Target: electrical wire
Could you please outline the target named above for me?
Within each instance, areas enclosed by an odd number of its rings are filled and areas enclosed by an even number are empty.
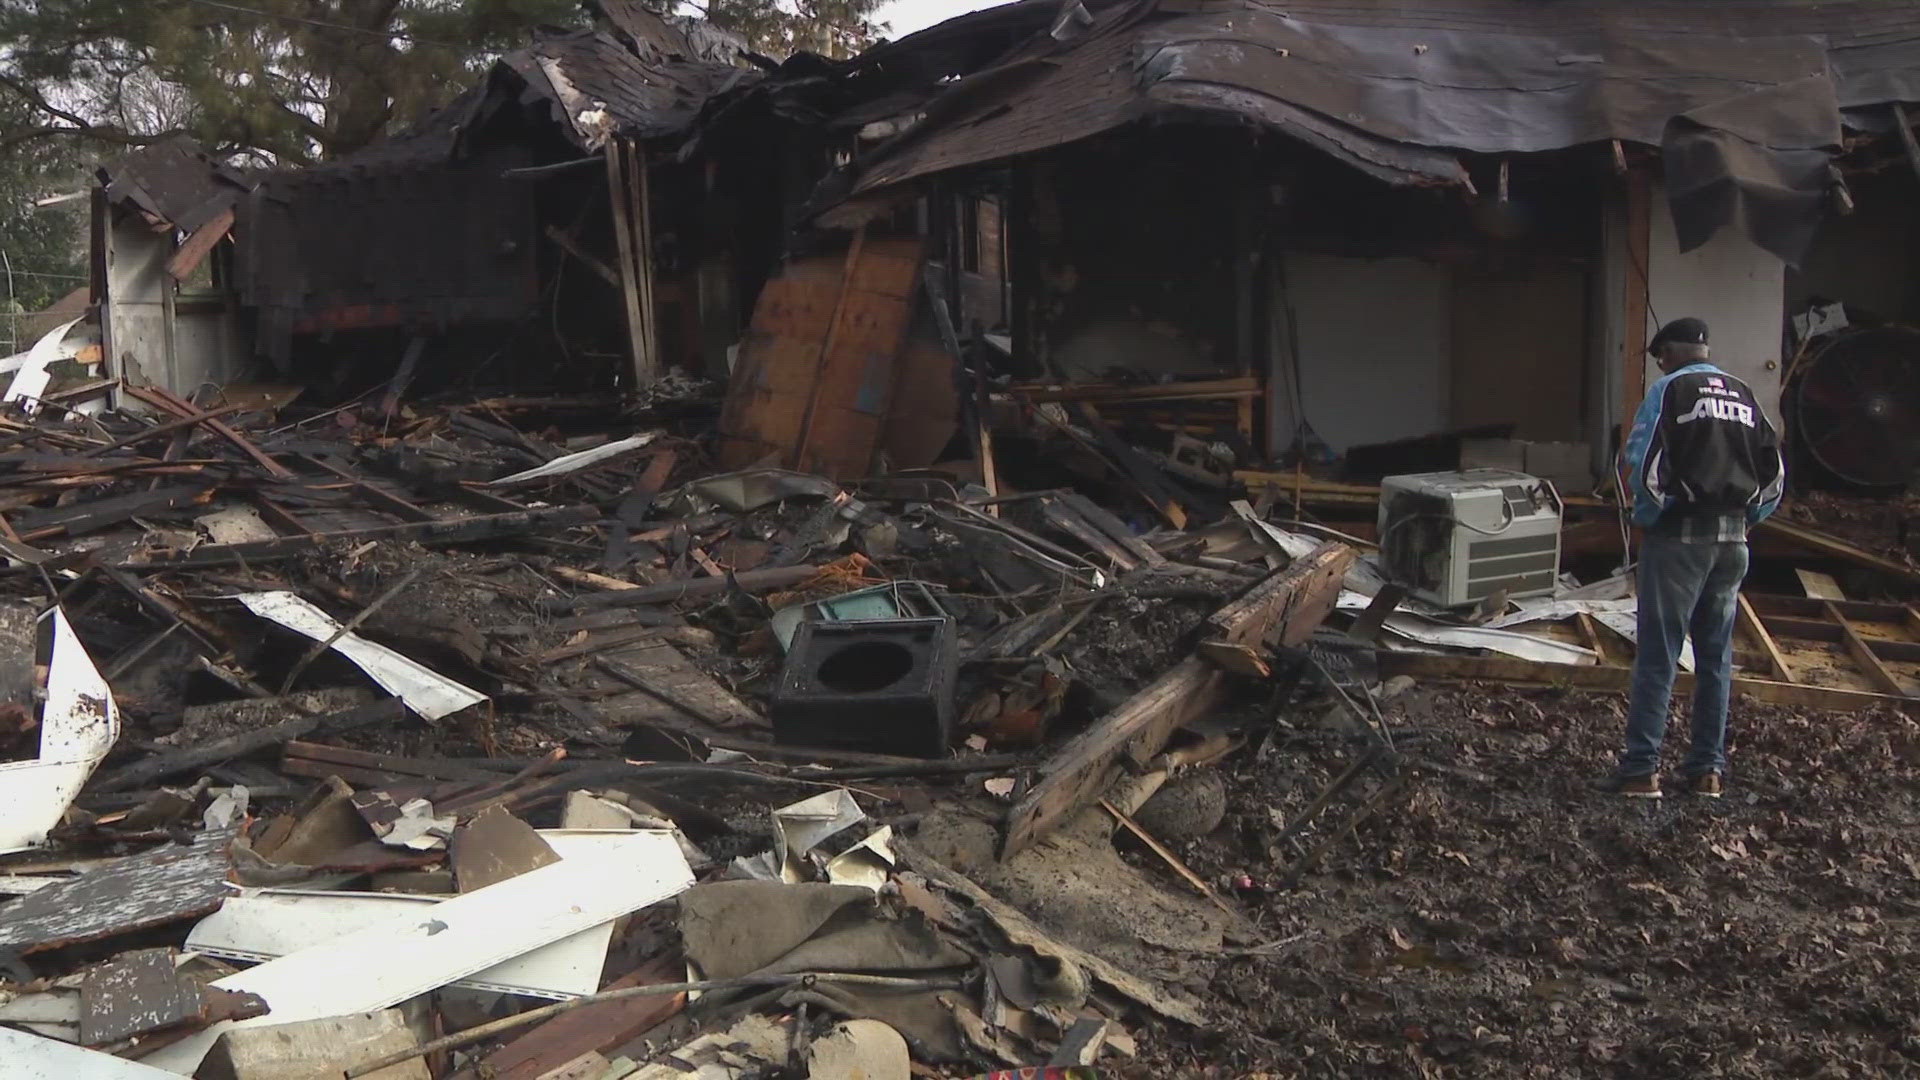
[[[289,14],[272,12],[216,0],[188,0],[202,6],[266,19],[355,34],[391,41],[398,40],[414,44],[459,50],[464,52],[473,51],[471,46],[419,37],[401,30],[380,30]]]

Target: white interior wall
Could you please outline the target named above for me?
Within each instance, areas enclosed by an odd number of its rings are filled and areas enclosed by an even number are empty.
[[[1780,424],[1779,402],[1786,267],[1779,259],[1757,246],[1736,226],[1725,226],[1701,247],[1683,254],[1679,251],[1665,191],[1656,185],[1650,221],[1649,294],[1651,312],[1640,340],[1649,341],[1661,323],[1688,316],[1704,319],[1710,327],[1711,362],[1748,383],[1776,425]],[[1659,378],[1658,370],[1647,357],[1647,382]]]
[[[1372,260],[1290,252],[1284,259],[1284,288],[1275,291],[1275,346],[1271,354],[1286,362],[1288,341],[1283,305],[1297,317],[1301,401],[1295,402],[1284,370],[1270,381],[1270,449],[1279,454],[1292,444],[1302,415],[1317,435],[1336,450],[1436,432],[1447,427],[1450,363],[1449,274],[1443,266],[1407,258]]]

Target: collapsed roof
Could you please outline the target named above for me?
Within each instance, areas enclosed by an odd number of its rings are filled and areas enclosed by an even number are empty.
[[[1023,33],[1025,39],[930,101],[916,126],[863,160],[852,193],[874,192],[939,172],[1008,159],[1092,136],[1156,113],[1185,109],[1228,114],[1292,136],[1380,179],[1397,184],[1468,185],[1459,154],[1537,153],[1615,139],[1661,149],[1683,250],[1699,245],[1722,225],[1739,221],[1763,247],[1795,262],[1817,227],[1843,125],[1885,129],[1870,110],[1891,102],[1920,100],[1920,5],[1865,2],[1799,3],[1788,0],[1739,0],[1710,4],[1644,0],[1589,5],[1535,0],[1302,0],[1282,6],[1258,0],[1025,0],[949,21],[873,53],[956,51],[969,42]]]

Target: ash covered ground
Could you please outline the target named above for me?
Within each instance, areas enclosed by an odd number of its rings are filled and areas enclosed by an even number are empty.
[[[1911,975],[1920,898],[1920,841],[1915,834],[1920,725],[1896,711],[1832,714],[1736,702],[1729,795],[1719,802],[1673,797],[1651,804],[1590,794],[1586,783],[1607,768],[1623,723],[1623,701],[1613,696],[1489,687],[1414,689],[1387,710],[1393,722],[1428,734],[1417,754],[1453,768],[1419,770],[1403,792],[1335,844],[1295,889],[1272,888],[1298,851],[1273,845],[1280,830],[1350,759],[1353,742],[1305,728],[1277,738],[1264,762],[1248,754],[1228,765],[1230,808],[1225,826],[1180,852],[1203,874],[1227,884],[1244,875],[1257,887],[1240,895],[1278,955],[1224,957],[1203,989],[1220,1020],[1207,1032],[1158,1031],[1141,1039],[1140,1075],[1489,1077],[1554,1076],[1858,1077],[1920,1074],[1920,986]],[[1370,776],[1326,820],[1379,788]],[[1678,761],[1685,723],[1675,722],[1668,759]]]

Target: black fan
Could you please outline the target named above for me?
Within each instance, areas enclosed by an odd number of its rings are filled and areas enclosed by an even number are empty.
[[[1911,482],[1920,466],[1920,331],[1902,327],[1879,327],[1837,336],[1805,362],[1793,396],[1797,442],[1816,462],[1841,481],[1868,488],[1895,488]]]

